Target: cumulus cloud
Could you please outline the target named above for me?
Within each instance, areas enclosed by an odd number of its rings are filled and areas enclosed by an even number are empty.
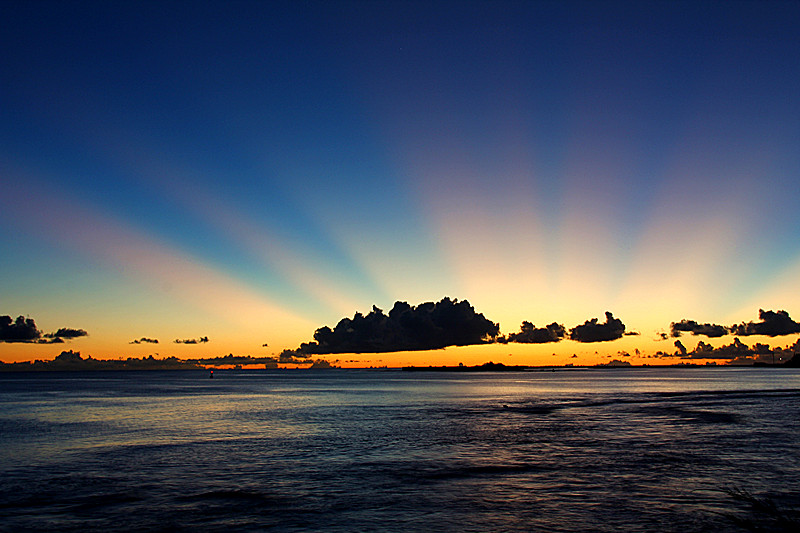
[[[41,333],[36,326],[33,319],[20,316],[13,322],[10,315],[0,316],[0,342],[14,343],[19,342],[34,342],[41,337]]]
[[[295,352],[307,354],[358,353],[375,353],[435,349],[451,346],[463,346],[494,342],[499,333],[499,325],[486,319],[483,314],[477,313],[468,301],[443,298],[439,303],[427,302],[414,307],[405,302],[396,302],[388,315],[374,305],[371,312],[365,316],[357,312],[352,319],[344,318],[332,329],[327,326],[317,329],[312,342],[302,344]]]
[[[513,333],[508,335],[507,342],[526,343],[542,343],[557,342],[563,339],[566,335],[566,330],[564,326],[554,322],[542,328],[536,328],[531,322],[523,321],[519,333]]]
[[[755,335],[778,336],[800,333],[800,324],[791,319],[786,311],[780,310],[776,312],[759,309],[759,316],[760,322],[752,322],[742,323],[731,328],[731,332],[736,335],[743,336]]]
[[[620,319],[614,318],[612,312],[605,312],[606,319],[605,323],[598,323],[597,317],[587,321],[583,324],[570,329],[570,339],[580,342],[596,342],[609,341],[621,338],[625,332],[625,326]]]
[[[671,335],[674,337],[678,337],[685,332],[690,332],[694,335],[703,335],[711,338],[720,337],[728,334],[729,331],[727,327],[721,325],[708,323],[700,324],[693,320],[683,319],[679,322],[673,322],[670,326]]]
[[[196,339],[175,339],[173,342],[177,344],[193,344],[208,343],[209,341],[208,337],[204,336]]]
[[[36,325],[34,319],[19,316],[14,320],[8,315],[0,316],[0,342],[13,343],[27,343],[50,344],[63,343],[65,339],[70,339],[89,335],[84,329],[65,328],[61,328],[54,333],[43,334]]]
[[[143,343],[157,344],[159,343],[158,339],[154,339],[144,337],[132,341],[128,344],[145,344]]]

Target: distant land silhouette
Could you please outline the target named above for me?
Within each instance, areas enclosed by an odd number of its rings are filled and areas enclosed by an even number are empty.
[[[32,362],[0,363],[0,372],[61,371],[109,371],[132,370],[198,370],[220,368],[241,369],[245,366],[252,367],[257,365],[266,370],[279,370],[276,357],[235,356],[231,354],[221,357],[184,360],[173,357],[157,359],[151,355],[143,358],[112,359],[106,360],[81,357],[80,352],[64,351],[52,361],[37,360]],[[507,365],[490,361],[481,365],[433,366],[411,366],[401,367],[405,371],[463,372],[497,372],[592,368],[644,368],[652,366],[665,367],[689,367],[730,366],[712,363],[700,364],[685,362],[661,365],[633,365],[627,362],[615,359],[609,362],[593,365],[544,365],[540,366],[522,365]],[[774,364],[755,362],[750,366],[759,367],[785,367],[796,368],[800,367],[800,353],[796,353],[789,361]],[[313,362],[309,361],[308,369],[333,369],[337,368],[327,361],[319,359]]]

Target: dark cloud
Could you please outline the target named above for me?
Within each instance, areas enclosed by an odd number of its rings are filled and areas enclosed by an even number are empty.
[[[0,342],[17,343],[34,342],[41,337],[41,333],[37,328],[33,319],[20,316],[13,322],[10,315],[0,316]]]
[[[640,332],[636,331],[628,331],[624,332],[625,337],[626,336],[640,336],[641,334]]]
[[[42,338],[35,341],[38,344],[60,344],[66,342],[60,337],[54,337],[52,338]]]
[[[687,350],[686,348],[680,340],[676,340],[673,345],[678,349],[678,353],[682,356],[686,356],[687,354]]]
[[[279,354],[278,361],[279,363],[292,364],[311,364],[312,362],[309,354],[302,353],[295,350],[284,350]]]
[[[201,337],[197,339],[175,339],[173,342],[177,344],[197,344],[210,342],[207,336],[204,337]]]
[[[53,338],[70,339],[84,336],[88,336],[88,332],[82,329],[65,328],[61,328],[54,333],[49,333],[44,336],[48,338]]]
[[[673,322],[670,326],[671,335],[674,337],[678,337],[685,332],[690,332],[694,335],[703,335],[712,338],[720,337],[729,334],[729,329],[723,325],[704,323],[706,324],[700,324],[693,320],[683,319],[679,322]]]
[[[586,321],[583,325],[578,325],[570,330],[570,338],[579,342],[596,342],[609,341],[621,338],[625,332],[625,326],[620,319],[614,318],[612,312],[605,312],[606,323],[598,323],[598,319],[594,318]]]
[[[754,322],[742,323],[731,328],[731,332],[736,335],[743,336],[756,335],[777,336],[800,333],[800,323],[796,322],[790,318],[788,312],[781,310],[776,312],[759,309],[759,318],[762,322]]]
[[[444,298],[439,303],[427,302],[414,307],[405,302],[396,302],[388,315],[376,307],[366,316],[356,313],[352,319],[344,318],[332,329],[326,325],[314,332],[314,341],[302,344],[296,352],[308,354],[357,353],[374,353],[436,349],[452,346],[474,345],[494,342],[499,333],[499,325],[490,321],[480,314],[465,300],[461,301]]]
[[[65,339],[70,339],[89,335],[84,329],[61,328],[54,333],[43,334],[36,326],[34,319],[20,316],[14,320],[8,315],[0,316],[0,342],[13,343],[25,343],[52,344],[63,343]]]
[[[684,358],[697,359],[725,359],[732,360],[738,358],[744,358],[765,355],[772,355],[774,352],[769,345],[758,343],[750,346],[740,341],[737,336],[732,343],[728,345],[723,345],[716,348],[711,345],[704,342],[700,341],[695,349],[687,353],[684,349],[679,355]]]
[[[135,340],[132,341],[128,344],[141,344],[146,343],[157,344],[160,342],[156,339],[154,339],[143,337],[142,338]]]
[[[563,325],[558,324],[554,322],[542,328],[536,328],[531,322],[523,321],[519,333],[513,333],[508,335],[507,342],[526,343],[542,343],[557,342],[563,339],[566,335],[566,330]]]

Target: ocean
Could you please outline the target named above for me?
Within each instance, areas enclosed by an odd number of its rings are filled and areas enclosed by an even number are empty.
[[[406,372],[395,370],[348,370],[216,371],[214,380],[201,371],[0,373],[0,531],[33,531],[599,531],[797,531],[800,505],[800,370],[779,368],[699,368],[585,369],[489,373]]]

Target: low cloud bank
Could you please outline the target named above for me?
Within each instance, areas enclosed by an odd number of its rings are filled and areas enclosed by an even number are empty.
[[[387,315],[374,305],[371,312],[365,316],[357,312],[352,319],[344,318],[332,329],[326,325],[316,330],[313,341],[303,344],[296,350],[285,350],[281,356],[305,359],[308,355],[344,353],[375,353],[437,349],[453,346],[460,346],[493,343],[499,334],[499,324],[494,323],[475,311],[468,301],[444,298],[439,303],[428,302],[413,306],[405,302],[397,301]]]
[[[11,343],[26,343],[49,344],[63,343],[64,339],[71,340],[71,339],[88,335],[87,331],[82,329],[68,328],[61,328],[53,333],[44,333],[37,328],[34,319],[18,316],[14,321],[10,315],[0,316],[0,342]]]
[[[774,347],[761,343],[750,345],[746,344],[737,337],[729,344],[715,347],[703,341],[699,341],[695,349],[689,351],[679,339],[674,342],[677,351],[672,354],[661,353],[662,357],[679,357],[683,359],[712,359],[727,360],[727,364],[751,364],[755,363],[774,364],[785,364],[793,358],[796,353],[800,353],[800,338],[792,345],[784,347]]]

